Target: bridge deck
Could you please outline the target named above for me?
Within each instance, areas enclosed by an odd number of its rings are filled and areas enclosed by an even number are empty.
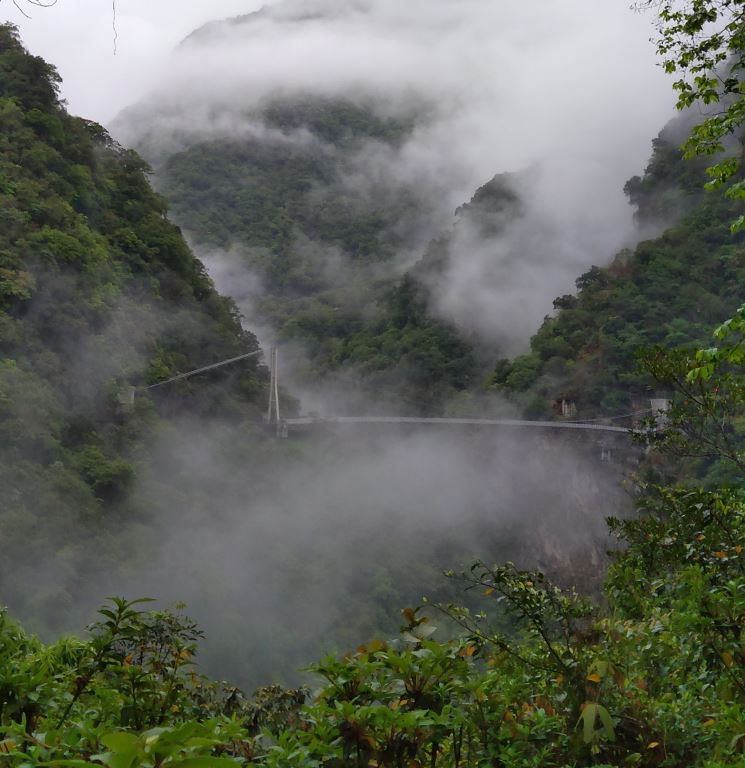
[[[630,434],[633,430],[628,428],[603,424],[574,422],[539,421],[512,419],[447,418],[437,417],[355,416],[333,416],[324,418],[303,417],[284,419],[283,423],[287,425],[288,429],[339,424],[369,424],[373,425],[396,424],[462,426],[481,426],[510,427],[534,429],[558,429],[587,430]]]

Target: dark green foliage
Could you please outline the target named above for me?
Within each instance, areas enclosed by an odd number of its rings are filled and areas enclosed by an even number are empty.
[[[31,56],[18,45],[18,39],[14,28],[4,24],[0,30],[0,51],[2,58],[0,65],[0,98],[11,99],[20,105],[26,111],[39,110],[43,113],[56,109],[58,105],[58,87],[61,80],[54,67],[39,57]],[[43,115],[37,113],[32,116],[37,120]],[[53,125],[55,120],[50,119],[49,123]]]
[[[482,237],[486,237],[500,233],[504,226],[505,221],[522,215],[524,211],[523,202],[515,191],[513,174],[505,173],[496,176],[477,190],[470,201],[456,210],[456,215],[478,230]]]
[[[0,762],[14,768],[104,765],[113,768],[226,768],[241,765],[347,768],[614,766],[725,768],[743,765],[745,693],[743,643],[743,499],[740,492],[664,489],[646,491],[639,519],[611,523],[626,547],[615,556],[602,604],[597,606],[527,570],[479,563],[458,578],[485,606],[482,611],[449,604],[439,606],[446,637],[436,640],[433,615],[406,608],[400,640],[370,642],[341,658],[327,657],[313,668],[321,683],[317,693],[266,688],[251,701],[237,688],[203,679],[192,665],[201,632],[178,611],[143,611],[138,603],[115,598],[102,609],[86,640],[64,639],[46,647],[0,614]],[[232,306],[218,297],[148,187],[140,158],[111,145],[99,128],[70,118],[56,104],[45,110],[0,99],[0,215],[0,467],[3,589],[48,626],[68,620],[75,588],[105,572],[123,529],[145,519],[128,492],[149,457],[148,437],[184,412],[250,418],[263,388],[262,372],[251,365],[240,374],[222,372],[137,402],[126,417],[119,398],[123,384],[157,382],[178,371],[249,348],[255,342],[240,331]],[[550,397],[572,398],[584,409],[616,410],[648,386],[625,366],[641,340],[691,344],[711,317],[740,299],[742,247],[722,234],[728,204],[712,196],[660,239],[621,255],[610,269],[591,268],[578,282],[579,296],[557,299],[559,314],[540,329],[529,355],[496,364],[492,383],[503,391],[524,392],[536,414]],[[459,389],[469,385],[470,351],[449,328],[428,318],[424,274],[442,254],[436,243],[416,273],[403,279],[327,286],[306,295],[308,269],[299,261],[296,293],[282,293],[277,326],[291,338],[311,339],[324,369],[354,363],[378,387],[392,387],[385,377],[395,370],[416,390]],[[660,359],[654,373],[677,373],[697,397],[677,410],[671,444],[702,442],[741,473],[740,449],[727,453],[729,437],[742,429],[742,318],[739,314],[719,332],[721,347],[701,353],[681,369],[679,358]],[[381,626],[369,608],[401,594],[412,570],[425,568],[403,555],[404,568],[360,575],[350,587],[346,628]],[[175,492],[179,512],[189,515],[194,490],[208,498],[222,480],[204,475]],[[287,563],[296,580],[313,578],[324,564]],[[336,120],[304,115],[304,123],[339,136]],[[248,465],[255,456],[245,447],[231,466]],[[288,639],[270,630],[267,641],[281,650]],[[393,528],[387,550],[406,547]],[[96,571],[81,554],[87,547],[96,551]],[[359,309],[377,303],[382,311],[371,319]],[[12,33],[8,45],[14,55],[23,52]],[[711,444],[714,425],[727,440]],[[280,195],[269,206],[281,217]],[[149,556],[141,537],[137,557]],[[57,579],[39,578],[48,567]],[[50,541],[58,553],[49,564]]]
[[[90,763],[135,768],[255,765],[280,766],[369,766],[455,768],[495,764],[509,768],[542,768],[546,766],[628,766],[679,768],[731,768],[742,765],[744,751],[745,669],[742,628],[745,617],[744,565],[745,499],[740,491],[664,488],[647,488],[639,502],[639,517],[609,524],[622,543],[608,574],[603,603],[597,605],[549,582],[542,574],[507,565],[474,564],[466,573],[448,575],[477,595],[480,611],[453,604],[404,609],[400,638],[389,642],[374,640],[339,658],[328,656],[312,667],[322,684],[312,697],[304,690],[263,689],[250,701],[236,688],[204,679],[192,666],[200,631],[179,612],[144,612],[134,603],[116,598],[104,608],[87,641],[62,640],[46,648],[0,615],[0,747],[9,766],[69,765],[83,768]],[[720,346],[702,352],[687,378],[700,384],[701,394],[717,399],[721,375],[742,384],[745,322],[741,312],[716,332]],[[678,429],[708,418],[708,406],[700,401],[676,417]],[[450,631],[450,638],[436,639],[433,609]],[[725,444],[722,456],[741,470],[738,455],[728,455]],[[742,417],[742,401],[728,419]]]
[[[675,212],[684,213],[680,221],[655,239],[642,242],[633,250],[621,251],[607,268],[594,266],[577,280],[578,295],[559,297],[554,303],[557,312],[546,320],[531,341],[531,352],[507,364],[500,360],[489,381],[492,387],[525,401],[525,391],[541,397],[547,405],[564,399],[576,404],[579,417],[613,415],[646,407],[657,385],[649,375],[637,368],[637,350],[654,345],[691,348],[706,343],[710,328],[737,308],[745,298],[745,247],[741,236],[731,236],[729,226],[738,206],[717,192],[705,194],[697,190],[703,183],[703,169],[682,159],[682,154],[662,136],[655,144],[655,152],[643,179],[632,179],[627,188],[643,222],[668,218]]]
[[[354,182],[356,152],[371,141],[390,147],[403,140],[413,128],[413,121],[379,117],[372,109],[344,100],[300,98],[272,102],[258,116],[268,128],[282,131],[287,137],[220,141],[198,144],[168,158],[158,176],[161,187],[171,203],[175,219],[184,222],[198,247],[236,249],[247,271],[259,277],[263,292],[253,311],[258,322],[270,324],[284,343],[300,342],[310,359],[309,378],[314,382],[340,370],[371,400],[405,403],[406,412],[429,412],[473,383],[474,366],[469,343],[451,326],[430,316],[426,289],[410,276],[400,281],[397,259],[410,244],[420,214],[417,189]]]
[[[681,2],[645,0],[634,5],[639,8],[653,8],[656,18],[657,37],[656,44],[665,72],[676,76],[672,87],[677,93],[677,107],[696,116],[683,146],[687,158],[705,158],[715,161],[706,171],[711,180],[706,186],[711,189],[726,188],[726,197],[740,202],[739,216],[731,223],[733,233],[745,228],[745,217],[742,213],[742,202],[745,198],[745,184],[742,173],[742,131],[745,120],[745,100],[742,89],[742,73],[745,66],[745,28],[743,21],[741,0],[685,0]]]
[[[148,443],[164,419],[190,413],[255,420],[263,405],[266,373],[255,361],[179,385],[168,393],[140,394],[129,411],[125,396],[130,385],[142,385],[257,348],[256,338],[242,330],[233,304],[216,293],[201,264],[191,254],[178,229],[165,218],[165,202],[149,187],[147,165],[136,154],[116,146],[101,127],[68,115],[57,99],[57,71],[24,50],[13,27],[0,25],[0,466],[0,525],[4,549],[0,572],[4,598],[38,617],[43,625],[53,626],[87,576],[81,550],[98,545],[104,561],[119,518],[138,511],[130,492],[141,467],[149,462]],[[34,572],[48,567],[53,577],[35,580]],[[49,559],[43,551],[59,553]]]
[[[683,151],[680,147],[690,127],[690,116],[686,115],[674,119],[652,143],[652,156],[642,177],[634,176],[624,185],[624,190],[631,204],[637,208],[636,219],[641,226],[657,227],[661,223],[672,223],[701,202],[704,192],[702,185],[705,178],[705,164],[700,161],[684,161]]]
[[[372,139],[388,143],[395,143],[403,139],[414,127],[413,121],[379,117],[369,108],[344,100],[338,100],[316,97],[310,97],[274,102],[263,111],[264,120],[268,125],[287,132],[303,128],[325,142],[339,146],[349,143]]]
[[[340,248],[355,261],[374,262],[390,258],[401,241],[397,232],[411,203],[404,192],[370,201],[352,185],[343,185],[342,175],[349,160],[347,142],[373,139],[389,142],[408,133],[408,127],[392,120],[382,121],[371,112],[344,101],[307,100],[273,103],[262,115],[266,125],[287,131],[305,128],[314,139],[280,141],[264,140],[222,141],[196,145],[167,159],[161,174],[161,186],[172,205],[175,217],[186,222],[197,243],[227,247],[232,245],[269,250],[258,264],[249,264],[257,269],[271,291],[280,287],[284,293],[305,295],[329,283],[322,263],[315,263],[296,241],[301,238]]]
[[[741,416],[745,400],[741,372],[745,353],[742,342],[745,335],[745,304],[734,316],[719,327],[714,334],[721,344],[693,354],[684,350],[670,352],[658,347],[647,350],[641,355],[642,363],[661,387],[665,387],[672,397],[664,416],[664,430],[660,431],[656,419],[651,420],[646,438],[664,453],[685,457],[685,463],[679,472],[689,483],[691,478],[702,478],[703,484],[712,487],[740,485],[745,471],[745,425]]]
[[[361,322],[350,317],[347,323],[328,332],[328,326],[308,327],[303,316],[293,319],[288,338],[300,338],[317,345],[321,366],[332,369],[350,366],[364,379],[366,388],[382,401],[387,397],[394,401],[391,405],[406,414],[419,413],[433,413],[456,392],[468,389],[473,383],[474,359],[470,346],[446,323],[432,318],[427,309],[427,293],[414,277],[407,275],[397,284],[389,286],[377,305],[378,317]]]

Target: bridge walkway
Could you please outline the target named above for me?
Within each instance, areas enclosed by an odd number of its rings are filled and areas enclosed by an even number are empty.
[[[459,426],[500,427],[536,429],[583,430],[629,434],[634,430],[624,427],[595,423],[548,421],[538,421],[515,419],[496,419],[445,417],[362,416],[331,416],[329,417],[307,417],[285,418],[282,422],[288,430],[349,424],[365,425],[377,425],[394,424]]]

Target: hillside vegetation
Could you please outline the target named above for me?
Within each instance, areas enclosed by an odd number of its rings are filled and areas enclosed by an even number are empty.
[[[429,231],[429,243],[413,240],[414,223],[427,207],[412,188],[381,189],[363,195],[345,183],[358,148],[367,141],[394,143],[405,138],[412,125],[391,119],[384,123],[373,111],[344,101],[310,97],[272,104],[261,117],[265,125],[287,131],[303,129],[313,138],[303,143],[266,139],[220,139],[160,158],[159,185],[172,203],[175,219],[189,223],[189,233],[199,248],[235,249],[246,275],[258,275],[260,286],[252,311],[256,322],[271,328],[283,344],[298,343],[308,358],[304,379],[314,383],[344,372],[344,387],[361,390],[370,400],[407,413],[436,413],[466,407],[475,395],[497,392],[512,401],[527,416],[553,418],[562,399],[575,405],[580,419],[642,410],[656,390],[655,381],[637,371],[636,353],[642,346],[691,347],[704,343],[710,328],[744,301],[742,237],[731,237],[729,223],[738,215],[737,205],[717,191],[703,194],[704,163],[684,160],[679,146],[692,119],[688,115],[674,120],[653,143],[653,155],[643,175],[625,184],[640,232],[663,232],[617,254],[609,265],[594,266],[577,279],[577,294],[561,296],[523,355],[486,364],[495,349],[444,318],[435,298],[446,292],[450,272],[458,266],[461,229],[475,232],[471,240],[494,241],[494,260],[501,259],[499,235],[527,213],[509,175],[497,176],[456,212],[455,225]],[[416,258],[402,263],[400,254],[413,251]],[[489,401],[480,396],[478,410]]]
[[[142,389],[178,373],[259,348],[230,301],[220,296],[148,183],[148,167],[137,154],[119,147],[100,126],[69,116],[58,99],[56,71],[24,50],[13,27],[0,26],[0,595],[12,611],[0,610],[0,765],[16,768],[231,768],[254,765],[270,768],[590,768],[734,768],[745,763],[745,516],[743,435],[745,324],[742,236],[728,231],[738,206],[719,194],[701,195],[701,167],[683,163],[672,136],[662,133],[645,174],[626,185],[644,227],[663,221],[669,229],[579,278],[577,295],[560,297],[524,356],[499,362],[481,387],[479,351],[454,325],[435,318],[431,301],[461,225],[498,231],[505,217],[521,216],[521,202],[505,177],[494,177],[459,211],[454,229],[421,244],[421,260],[401,261],[401,251],[414,247],[418,205],[413,189],[357,199],[344,184],[355,145],[361,141],[395,145],[412,127],[342,100],[279,101],[268,105],[261,119],[280,134],[304,133],[308,142],[200,142],[164,160],[161,180],[179,220],[194,222],[193,238],[204,248],[237,248],[267,292],[260,310],[280,338],[306,346],[310,378],[341,372],[369,394],[412,411],[441,412],[459,397],[499,393],[531,415],[555,416],[557,401],[570,401],[587,418],[639,407],[660,386],[674,396],[665,431],[652,430],[641,441],[685,457],[703,457],[723,481],[718,488],[639,485],[634,494],[638,517],[608,522],[619,541],[597,600],[554,585],[543,573],[484,561],[438,580],[433,560],[460,559],[476,539],[496,556],[526,526],[580,539],[592,526],[547,515],[563,508],[556,486],[546,493],[532,468],[548,468],[547,454],[518,456],[517,489],[496,489],[515,506],[499,529],[491,514],[468,519],[465,503],[442,523],[407,513],[394,491],[379,499],[379,479],[343,487],[335,502],[368,492],[360,505],[319,515],[310,502],[331,497],[316,481],[369,463],[375,451],[324,438],[306,445],[265,439],[254,426],[266,402],[267,371],[255,359],[148,393]],[[109,598],[83,636],[42,643],[32,630],[81,629],[77,614],[93,592],[111,593],[145,573],[158,573],[168,593],[198,582],[202,613],[221,612],[214,641],[220,667],[252,682],[320,647],[347,646],[311,666],[313,690],[272,686],[251,694],[200,673],[202,631],[182,610],[148,610],[150,601]],[[387,640],[392,600],[415,598],[424,583],[430,598],[401,609],[399,636]],[[495,459],[473,438],[468,459],[483,475]],[[503,501],[478,492],[472,505],[494,512]],[[637,348],[656,343],[676,350],[655,349],[637,372]],[[161,537],[168,540],[166,565],[151,571]],[[308,596],[336,599],[326,616]],[[9,616],[24,614],[27,632]],[[596,566],[586,547],[585,567]]]
[[[701,768],[735,768],[745,760],[745,649],[742,630],[745,614],[745,498],[740,490],[646,488],[639,499],[637,519],[608,521],[624,547],[615,553],[599,605],[550,583],[542,573],[477,562],[467,572],[445,574],[477,596],[474,610],[455,603],[404,608],[400,638],[391,641],[373,640],[340,657],[328,656],[312,666],[318,690],[263,688],[250,698],[234,686],[201,677],[194,664],[201,632],[180,610],[148,612],[140,602],[115,599],[103,607],[86,640],[64,639],[46,647],[0,613],[0,749],[9,767],[103,765],[112,768],[227,768],[238,765],[394,768],[498,765],[507,768],[562,766]],[[681,393],[670,412],[668,432],[648,436],[678,450],[716,452],[741,478],[745,457],[731,437],[740,433],[745,393],[745,305],[716,332],[716,346],[687,357],[669,353],[657,357],[656,366],[678,372]]]
[[[233,302],[218,295],[200,263],[194,258],[177,228],[165,218],[165,203],[149,186],[145,161],[115,144],[100,126],[68,115],[58,98],[59,77],[53,67],[25,52],[13,27],[1,26],[0,31],[0,398],[0,523],[3,547],[0,569],[3,598],[47,626],[70,622],[67,614],[88,578],[87,563],[102,571],[118,559],[117,548],[127,546],[119,531],[122,519],[141,520],[145,511],[132,493],[139,475],[149,465],[151,439],[170,421],[186,414],[253,421],[264,404],[267,375],[255,359],[149,394],[139,393],[130,405],[130,387],[148,385],[197,367],[258,349],[256,339],[241,328]]]
[[[739,213],[739,205],[717,191],[703,193],[706,176],[703,162],[684,160],[679,145],[683,137],[675,121],[655,140],[653,155],[643,177],[632,178],[625,187],[631,201],[637,208],[637,220],[643,228],[677,220],[659,236],[642,242],[633,249],[620,251],[609,266],[594,266],[576,280],[577,293],[556,298],[553,312],[531,340],[529,352],[512,360],[499,360],[486,386],[520,402],[527,415],[538,416],[556,413],[556,403],[565,400],[575,404],[577,417],[584,418],[625,413],[649,407],[648,399],[661,386],[638,365],[638,351],[655,346],[690,349],[706,344],[712,327],[737,309],[745,300],[745,242],[741,233],[733,236],[729,227]]]
[[[311,667],[319,684],[316,690],[265,687],[250,697],[234,686],[204,678],[194,665],[201,631],[179,611],[145,611],[141,601],[110,600],[83,640],[64,639],[45,647],[0,613],[0,746],[6,763],[14,767],[103,765],[112,768],[227,768],[240,765],[410,768],[415,765],[449,768],[490,765],[519,768],[554,766],[730,768],[744,764],[745,655],[741,631],[745,614],[745,499],[740,491],[658,488],[645,491],[635,520],[608,522],[625,546],[614,555],[600,605],[553,585],[540,573],[477,562],[466,572],[445,575],[477,595],[477,611],[456,603],[403,609],[400,637],[389,641],[373,640],[340,657],[328,656]],[[742,365],[745,354],[745,307],[717,331],[718,346],[685,360],[688,381],[697,388],[697,401],[679,399],[671,416],[671,438],[698,426],[717,429],[721,412],[741,414],[745,400]],[[745,462],[742,452],[730,454],[720,437],[721,454],[741,472]]]
[[[368,399],[408,412],[433,412],[456,393],[472,385],[476,368],[470,343],[451,325],[428,312],[426,292],[415,279],[400,276],[403,264],[416,247],[428,209],[420,190],[389,179],[360,183],[360,154],[394,148],[412,132],[416,119],[379,118],[373,109],[344,99],[312,97],[272,101],[260,114],[243,118],[258,120],[268,133],[260,138],[236,138],[199,142],[168,157],[152,152],[159,165],[158,186],[170,202],[175,220],[185,222],[196,249],[209,254],[212,248],[238,252],[244,282],[260,282],[247,321],[271,328],[281,344],[300,344],[307,359],[301,378],[315,382],[343,370],[352,389],[360,389]]]
[[[79,628],[90,610],[106,595],[127,590],[192,599],[215,629],[205,655],[210,668],[224,670],[246,684],[297,677],[297,669],[338,641],[394,629],[399,603],[416,599],[446,563],[470,555],[486,524],[464,524],[456,537],[443,521],[425,538],[413,523],[393,547],[376,523],[387,515],[377,501],[339,488],[331,511],[314,478],[329,478],[339,465],[358,475],[371,460],[387,467],[381,447],[324,438],[298,445],[277,441],[256,427],[266,410],[268,373],[257,357],[148,391],[141,389],[180,373],[259,349],[254,335],[242,329],[234,303],[220,296],[166,213],[166,203],[149,185],[147,164],[135,153],[116,145],[100,126],[69,115],[59,101],[55,68],[25,52],[13,27],[0,32],[0,87],[3,131],[0,140],[0,380],[0,601],[33,630],[46,635]],[[414,284],[388,294],[391,326],[344,342],[371,371],[396,361],[398,377],[428,398],[442,396],[433,385],[444,369],[458,382],[465,375],[459,357],[468,352],[427,316]],[[313,542],[289,529],[331,528],[336,518],[345,519],[344,534]],[[367,346],[372,337],[390,343],[389,360],[376,364]],[[252,611],[272,612],[274,619],[256,623]],[[290,620],[303,622],[304,632],[287,632]],[[235,611],[230,594],[250,607]],[[337,573],[343,553],[347,569],[342,580]],[[282,393],[283,413],[293,405]],[[328,603],[321,615],[311,607]]]
[[[741,629],[745,608],[742,542],[745,531],[745,500],[737,493],[669,490],[646,495],[640,520],[612,524],[626,544],[608,573],[603,608],[548,583],[541,574],[478,563],[455,579],[482,596],[478,614],[453,604],[436,611],[405,608],[400,639],[363,645],[340,658],[327,657],[312,667],[320,683],[313,696],[306,690],[262,689],[249,699],[235,687],[204,679],[193,665],[200,633],[180,612],[144,612],[139,605],[118,600],[103,608],[86,641],[65,639],[45,647],[0,614],[0,669],[7,670],[0,688],[0,747],[9,766],[104,765],[114,768],[224,768],[241,765],[289,766],[448,767],[494,765],[516,768],[555,766],[666,766],[672,768],[718,768],[741,766],[744,758],[745,656]],[[507,611],[518,627],[506,635],[492,621]],[[441,623],[460,629],[449,641]]]

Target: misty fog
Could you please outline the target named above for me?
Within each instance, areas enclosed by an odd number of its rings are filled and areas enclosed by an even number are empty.
[[[434,288],[432,308],[489,349],[521,353],[556,296],[573,291],[574,280],[593,263],[607,263],[618,249],[636,240],[631,208],[621,192],[625,179],[643,169],[652,138],[670,114],[671,101],[662,78],[651,77],[645,21],[629,13],[626,3],[558,2],[417,1],[371,0],[356,2],[290,0],[229,22],[209,24],[183,41],[145,99],[122,112],[111,126],[115,137],[142,150],[158,172],[165,159],[201,141],[245,140],[268,146],[309,147],[339,158],[339,183],[350,197],[374,202],[399,194],[415,195],[421,204],[417,221],[402,219],[405,237],[395,260],[383,269],[403,272],[422,258],[431,240],[449,234],[448,264]],[[130,589],[186,601],[211,634],[207,647],[212,669],[261,683],[323,652],[395,627],[395,610],[427,593],[450,596],[437,572],[479,556],[491,561],[509,557],[586,581],[599,571],[606,542],[604,517],[624,511],[627,500],[619,482],[629,467],[599,463],[599,446],[517,435],[428,433],[333,436],[251,457],[230,429],[185,424],[158,447],[164,462],[138,490],[162,527],[153,567],[138,575]],[[411,120],[413,128],[397,146],[368,140],[343,153],[303,130],[280,131],[264,122],[261,111],[270,101],[302,95],[350,99],[381,115]],[[271,324],[256,308],[265,293],[260,277],[246,266],[246,246],[235,242],[228,250],[194,246],[221,290],[236,299],[248,326],[266,347],[277,339]],[[303,365],[303,350],[296,345],[282,350],[282,382],[305,410],[366,409],[342,375],[317,389],[293,376]],[[486,234],[454,212],[497,173],[510,172],[522,212]],[[319,263],[330,284],[354,279],[348,255],[316,242],[295,244]],[[175,504],[161,480],[177,476],[184,502]],[[362,627],[353,616],[360,597],[366,603]],[[189,221],[177,222],[192,236]]]
[[[278,441],[255,452],[255,436],[241,435],[227,426],[182,423],[159,442],[158,459],[139,491],[155,520],[147,524],[155,556],[126,581],[128,594],[155,594],[164,601],[184,600],[208,632],[204,662],[211,671],[252,684],[295,679],[294,671],[330,650],[345,651],[368,639],[395,634],[401,609],[425,597],[462,600],[464,596],[441,575],[442,568],[467,568],[476,556],[492,562],[508,559],[541,569],[584,588],[596,588],[609,541],[603,517],[624,511],[629,500],[620,482],[636,452],[619,453],[614,463],[601,462],[598,442],[542,434],[424,428],[393,431],[347,427],[310,440]],[[164,485],[163,478],[175,479],[178,492]]]
[[[635,241],[631,209],[621,192],[625,180],[643,168],[652,139],[672,111],[663,76],[650,76],[652,57],[645,30],[646,18],[631,13],[625,3],[605,3],[601,11],[590,0],[533,3],[441,0],[430,2],[288,0],[227,22],[209,24],[183,41],[149,97],[123,112],[111,125],[115,136],[140,148],[156,164],[178,149],[199,141],[249,135],[274,143],[256,112],[269,100],[311,94],[356,100],[384,115],[415,116],[415,129],[397,149],[374,142],[355,151],[356,173],[346,178],[359,194],[376,182],[383,194],[403,187],[417,190],[430,216],[400,257],[402,265],[413,263],[429,240],[451,229],[454,211],[495,174],[536,169],[525,192],[526,223],[489,242],[476,242],[462,231],[448,273],[450,283],[434,303],[435,310],[488,340],[494,332],[508,354],[522,350],[545,314],[551,313],[551,299],[572,291],[575,278],[594,263],[607,264],[618,249]],[[255,277],[233,273],[227,292],[244,298]],[[221,255],[197,246],[197,253],[209,267]],[[283,140],[308,141],[301,131]],[[248,311],[249,324],[262,322]]]

